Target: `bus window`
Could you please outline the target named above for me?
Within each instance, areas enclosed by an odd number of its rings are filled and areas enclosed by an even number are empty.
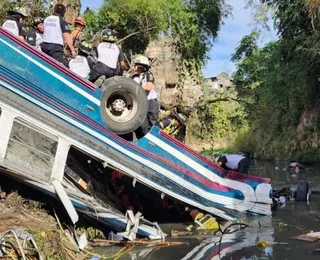
[[[7,149],[5,159],[9,162],[29,170],[36,174],[46,177],[50,178],[52,170],[54,160],[57,148],[57,138],[48,134],[43,131],[36,129],[20,121],[15,120],[13,124]]]

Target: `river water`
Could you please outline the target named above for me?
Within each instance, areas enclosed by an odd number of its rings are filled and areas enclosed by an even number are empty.
[[[174,247],[156,248],[136,247],[132,249],[126,254],[118,259],[142,260],[155,259],[175,260],[173,259],[209,259],[252,260],[256,259],[297,260],[320,259],[320,242],[314,242],[314,243],[292,239],[292,237],[302,234],[311,230],[316,231],[320,231],[320,194],[311,195],[309,203],[305,202],[291,202],[275,210],[272,217],[250,217],[245,220],[250,226],[237,232],[219,237],[205,235],[199,236],[179,237],[179,239],[168,238],[167,241],[184,241],[188,244]],[[313,168],[294,175],[282,170],[287,164],[286,162],[280,162],[256,161],[251,168],[251,174],[271,178],[273,187],[281,187],[287,185],[294,185],[299,180],[306,180],[310,182],[312,189],[320,191],[320,164],[306,165]],[[165,232],[170,233],[171,229],[178,230],[184,230],[186,226],[179,224],[167,224],[162,226]],[[269,242],[271,246],[264,248],[258,248],[256,244],[259,240]],[[120,249],[116,247],[107,249],[107,256],[108,255],[116,254]],[[104,249],[102,253],[106,253]]]

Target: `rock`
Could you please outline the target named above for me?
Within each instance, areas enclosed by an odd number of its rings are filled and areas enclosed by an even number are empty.
[[[202,89],[201,84],[198,83],[195,74],[190,76],[190,73],[183,71],[183,68],[180,55],[174,50],[172,39],[164,37],[157,41],[151,42],[148,46],[144,54],[151,60],[152,64],[151,70],[155,77],[155,88],[159,95],[159,100],[161,107],[165,110],[170,110],[175,107],[192,107],[198,102],[202,94]]]

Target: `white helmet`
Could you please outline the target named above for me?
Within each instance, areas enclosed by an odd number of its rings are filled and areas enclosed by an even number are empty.
[[[136,56],[135,56],[134,60],[134,64],[138,64],[143,65],[149,67],[150,67],[149,59],[146,57],[142,55],[138,55]]]
[[[15,8],[17,9],[9,10],[8,13],[9,15],[13,15],[17,14],[20,15],[25,18],[26,17],[28,16],[27,12],[25,8],[19,8],[21,9]]]

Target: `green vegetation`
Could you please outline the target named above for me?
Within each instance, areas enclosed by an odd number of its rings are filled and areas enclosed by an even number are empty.
[[[146,1],[142,0],[105,0],[104,4],[97,12],[89,11],[84,15],[87,22],[87,33],[92,36],[96,34],[103,28],[109,26],[113,28],[117,31],[119,39],[125,39],[122,43],[123,49],[129,53],[143,53],[148,44],[151,40],[156,39],[162,35],[173,37],[178,54],[179,52],[185,60],[194,61],[199,72],[207,58],[207,52],[210,46],[210,43],[216,36],[222,20],[229,12],[229,7],[225,4],[225,0],[217,0],[213,1],[199,0],[192,1],[180,0],[167,1],[163,0]]]
[[[250,130],[248,134],[250,138],[246,145],[258,156],[269,158],[294,159],[306,161],[320,160],[318,132],[319,134],[320,106],[319,80],[320,72],[320,52],[319,35],[320,24],[317,14],[320,1],[309,1],[299,0],[295,1],[279,0],[260,0],[274,10],[274,16],[275,26],[278,32],[279,40],[268,44],[260,49],[257,44],[259,33],[254,32],[242,39],[232,58],[238,68],[233,76],[234,81],[238,91],[238,97],[246,101],[244,107],[250,119]]]
[[[5,0],[1,0],[0,3],[0,19],[1,25],[7,17],[7,11],[12,10],[16,8],[24,8],[29,14],[29,15],[26,21],[27,25],[31,24],[32,18],[35,17],[45,17],[49,15],[49,10],[51,2],[52,1],[46,0],[25,0],[15,1]]]
[[[204,86],[204,90],[203,97],[198,108],[191,114],[189,122],[189,127],[192,136],[198,140],[205,141],[212,141],[225,139],[227,143],[231,143],[234,139],[240,130],[246,127],[246,114],[242,105],[235,100],[236,94],[234,89],[220,91],[216,91],[213,93],[207,93],[208,86]]]

